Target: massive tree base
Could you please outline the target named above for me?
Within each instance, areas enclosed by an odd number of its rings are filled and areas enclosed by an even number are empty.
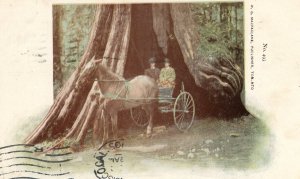
[[[26,138],[25,143],[30,144],[35,144],[43,141],[47,139],[54,139],[64,136],[67,138],[75,138],[77,142],[83,143],[88,129],[93,128],[95,133],[99,134],[100,127],[93,126],[101,126],[100,121],[101,111],[99,107],[101,104],[101,97],[97,84],[93,78],[92,72],[83,73],[83,70],[93,56],[97,59],[103,59],[107,67],[112,71],[126,78],[130,78],[142,74],[148,66],[147,61],[150,57],[155,56],[159,59],[158,63],[162,62],[164,57],[168,57],[175,68],[177,76],[175,94],[176,96],[182,82],[185,84],[186,90],[191,92],[195,99],[196,103],[196,109],[199,114],[207,114],[210,109],[217,104],[224,104],[224,106],[229,106],[226,102],[235,100],[234,103],[241,105],[239,96],[243,85],[243,76],[239,67],[231,61],[225,58],[213,59],[206,59],[196,52],[201,40],[194,21],[191,17],[189,4],[159,4],[123,5],[119,4],[117,5],[98,5],[95,18],[88,45],[79,65],[57,96],[53,104],[48,113],[43,120],[30,135]]]

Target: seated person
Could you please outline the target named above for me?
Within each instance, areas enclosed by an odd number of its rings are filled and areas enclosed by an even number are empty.
[[[157,83],[159,78],[160,72],[161,71],[157,68],[156,67],[156,61],[155,57],[153,57],[149,59],[150,68],[146,69],[144,73],[146,73],[144,74],[152,78],[153,78]]]
[[[159,86],[163,88],[174,88],[175,86],[175,82],[176,76],[175,71],[170,65],[170,60],[167,58],[165,58],[164,63],[165,63],[165,67],[160,71],[159,80]]]

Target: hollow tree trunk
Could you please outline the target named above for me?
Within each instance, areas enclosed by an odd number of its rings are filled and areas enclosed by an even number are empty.
[[[99,90],[94,78],[93,70],[82,72],[92,57],[97,59],[104,58],[103,63],[114,72],[125,77],[131,77],[142,74],[147,65],[147,61],[150,57],[154,56],[158,57],[160,63],[164,57],[169,57],[176,71],[177,77],[177,87],[182,80],[198,102],[198,97],[202,89],[206,89],[210,94],[216,98],[222,97],[230,99],[238,95],[242,87],[242,76],[237,66],[227,59],[219,59],[211,60],[204,58],[197,54],[197,48],[201,42],[195,23],[192,18],[188,4],[158,4],[127,5],[99,5],[96,12],[95,19],[87,48],[77,68],[57,96],[53,104],[48,113],[43,120],[30,135],[26,138],[25,142],[29,144],[34,144],[47,139],[53,139],[64,135],[68,137],[74,137],[82,143],[86,134],[88,129],[92,128],[93,120],[100,118],[100,108],[98,108],[101,97],[98,93]],[[206,102],[201,99],[202,104]]]

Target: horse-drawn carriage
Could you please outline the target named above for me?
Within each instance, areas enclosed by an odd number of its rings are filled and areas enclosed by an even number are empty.
[[[183,83],[179,95],[175,98],[172,97],[173,93],[173,89],[169,88],[163,88],[159,89],[159,94],[157,98],[157,84],[152,78],[142,75],[137,76],[130,80],[127,80],[120,76],[112,72],[102,64],[102,60],[92,60],[88,66],[83,70],[87,71],[91,71],[94,69],[94,74],[99,86],[101,96],[100,100],[102,101],[100,106],[102,113],[103,125],[105,126],[103,131],[104,141],[108,139],[108,127],[106,119],[111,119],[113,137],[117,139],[117,130],[118,112],[121,111],[130,109],[133,121],[139,126],[144,127],[147,125],[146,135],[151,135],[153,127],[153,120],[154,112],[157,107],[157,100],[158,102],[158,108],[161,113],[168,113],[172,112],[173,114],[174,121],[179,130],[184,131],[188,130],[191,126],[194,120],[195,114],[195,106],[193,98],[191,94],[185,91]],[[93,127],[98,129],[97,125]]]
[[[139,75],[130,80],[127,80],[120,76],[110,71],[106,66],[102,64],[102,59],[96,60],[93,58],[85,67],[81,73],[84,74],[90,74],[94,75],[96,84],[98,85],[98,89],[93,87],[95,90],[90,100],[92,100],[90,110],[94,111],[101,112],[101,117],[98,122],[95,118],[93,129],[93,139],[99,136],[100,129],[103,129],[103,138],[102,143],[105,143],[108,139],[109,119],[111,122],[113,136],[116,140],[118,137],[118,112],[129,109],[133,120],[139,127],[148,127],[146,132],[147,136],[151,135],[153,127],[153,119],[155,108],[157,108],[157,100],[158,102],[158,108],[161,113],[173,113],[174,122],[180,131],[187,131],[191,126],[194,120],[195,114],[195,106],[193,98],[190,93],[185,91],[183,83],[179,94],[175,99],[173,96],[173,88],[159,88],[159,94],[157,97],[158,89],[155,80],[145,75]],[[53,149],[62,143],[67,138],[75,134],[77,127],[72,128],[66,136],[55,144],[48,151]],[[79,143],[83,143],[85,134],[79,136]],[[87,117],[87,121],[84,121],[84,125],[88,124],[93,117]],[[95,110],[98,104],[99,109]],[[80,131],[80,135],[84,132]]]
[[[174,122],[177,127],[180,131],[187,131],[191,126],[194,120],[195,114],[195,104],[192,95],[184,89],[184,84],[182,83],[180,92],[178,96],[176,98],[172,97],[173,95],[174,88],[159,88],[158,104],[158,111],[161,113],[173,113],[173,116]],[[149,121],[149,115],[145,112],[141,106],[138,107],[130,109],[131,117],[136,125],[140,127],[144,127],[148,125]]]

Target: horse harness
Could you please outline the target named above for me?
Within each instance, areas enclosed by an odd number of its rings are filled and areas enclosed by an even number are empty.
[[[118,80],[120,81],[114,80],[102,80],[99,82],[118,82],[117,86],[116,87],[114,92],[112,93],[108,93],[104,94],[104,98],[107,99],[114,100],[118,100],[122,99],[127,101],[128,97],[129,85],[129,81],[125,80]],[[125,99],[121,97],[120,96],[123,91],[125,91]],[[119,86],[121,82],[124,82],[124,88],[123,86],[120,90],[119,87]],[[124,103],[120,103],[122,104],[122,108],[125,108]],[[104,105],[104,110],[106,107],[106,105]],[[119,88],[119,92],[118,90]]]
[[[115,100],[126,100],[126,102],[136,103],[140,103],[139,102],[135,102],[132,98],[131,101],[128,97],[128,93],[130,85],[128,80],[102,80],[99,82],[118,82],[117,86],[116,87],[114,92],[112,93],[108,93],[104,94],[104,98],[106,99]],[[124,89],[123,87],[118,91],[119,86],[121,82],[124,82]],[[123,91],[125,91],[125,98],[121,97],[120,96]],[[121,103],[122,107],[120,108],[125,109],[125,107],[124,103]],[[149,102],[143,102],[146,104],[154,102],[152,100]],[[104,110],[106,110],[106,105],[104,105]],[[148,99],[150,98],[146,98],[144,99]],[[142,99],[141,97],[140,99]]]

